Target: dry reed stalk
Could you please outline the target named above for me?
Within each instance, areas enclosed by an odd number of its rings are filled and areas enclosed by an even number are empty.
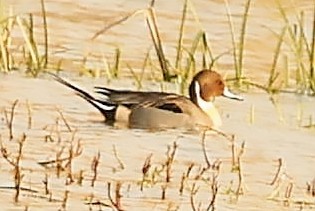
[[[183,196],[184,189],[185,187],[185,183],[187,178],[185,173],[183,173],[181,179],[179,190],[180,197],[181,196]]]
[[[62,161],[61,156],[65,148],[66,147],[61,147],[59,151],[56,152],[56,158],[53,162],[57,163],[56,164],[56,172],[57,178],[60,178],[61,171],[63,171],[64,167],[63,169],[62,163],[63,159]]]
[[[175,154],[178,147],[177,143],[175,142],[174,141],[172,149],[169,145],[168,148],[167,155],[167,159],[165,163],[166,169],[166,176],[165,180],[168,184],[170,182],[171,178],[171,169],[175,158]]]
[[[4,110],[5,117],[7,126],[9,130],[9,139],[12,140],[13,138],[13,122],[15,111],[16,105],[17,107],[18,100],[15,100],[13,104],[12,105],[10,114],[10,118],[9,118],[6,110]]]
[[[161,195],[161,200],[165,200],[166,198],[166,196],[167,184],[162,184],[161,187],[162,192]]]
[[[92,161],[91,168],[93,172],[93,177],[91,183],[91,187],[94,187],[95,183],[97,179],[98,171],[98,167],[100,159],[101,154],[100,153],[99,151],[98,154],[95,156],[94,157]]]
[[[7,73],[8,72],[13,68],[13,59],[11,51],[12,47],[12,39],[11,32],[13,28],[15,21],[15,17],[13,14],[13,10],[11,6],[9,9],[9,14],[7,17],[3,17],[1,22],[0,20],[2,32],[0,39],[1,57],[2,62],[1,65],[3,69],[3,71]],[[3,5],[4,4],[0,3],[0,10]],[[4,13],[6,12],[2,11],[0,13]]]
[[[235,142],[235,137],[234,135],[232,136],[231,145],[232,160],[231,162],[232,162],[231,166],[232,164],[232,169],[234,169],[236,165],[236,159],[237,161],[236,157],[236,153]]]
[[[238,186],[236,192],[237,200],[238,198],[238,197],[244,193],[244,182],[241,162],[241,158],[244,153],[245,147],[245,142],[243,142],[237,156],[238,173]]]
[[[65,190],[63,200],[62,201],[62,205],[61,206],[63,210],[66,210],[68,200],[69,196],[69,190]]]
[[[196,188],[196,183],[194,182],[191,189],[190,194],[190,204],[193,211],[199,211],[199,207],[197,210],[195,203],[195,199],[194,198],[197,193],[199,189],[200,188]]]
[[[119,168],[122,170],[126,169],[125,168],[125,165],[124,164],[120,158],[119,156],[115,145],[113,145],[113,152],[116,159],[119,164]]]
[[[143,191],[143,187],[145,182],[148,175],[148,173],[151,167],[151,159],[153,155],[152,153],[150,154],[149,154],[146,158],[142,168],[142,176],[143,174],[140,188],[141,191]]]
[[[1,151],[3,157],[10,165],[14,167],[14,178],[15,190],[16,190],[14,198],[14,202],[17,203],[19,202],[19,198],[21,189],[21,186],[22,180],[24,176],[22,173],[22,169],[20,165],[21,159],[23,155],[23,150],[24,144],[26,140],[26,135],[27,134],[23,133],[21,138],[19,139],[18,144],[19,145],[17,155],[14,159],[3,145],[1,138],[1,136],[0,135]]]
[[[194,163],[191,163],[188,167],[186,173],[185,172],[182,174],[179,190],[179,192],[182,197],[183,193],[183,192],[185,188],[185,184],[187,180],[188,179],[192,169],[194,167]]]
[[[271,183],[270,184],[270,185],[274,185],[276,182],[277,181],[278,181],[280,173],[282,169],[283,162],[281,158],[279,158],[278,161],[278,167],[275,175]]]
[[[274,190],[272,192],[269,196],[268,199],[276,200],[276,197],[277,199],[279,195],[282,187],[284,187],[283,185],[287,182],[286,188],[284,194],[284,199],[281,199],[282,201],[286,203],[290,200],[291,201],[292,192],[293,188],[293,178],[288,175],[283,168],[283,162],[281,158],[279,158],[278,161],[279,162],[278,166],[277,171],[274,178],[270,184],[274,186]],[[293,203],[295,203],[293,199]]]
[[[205,168],[211,168],[211,164],[208,157],[206,150],[206,146],[205,141],[206,130],[205,129],[202,133],[202,139],[201,137],[202,145],[202,149],[204,157],[206,164],[207,167]]]
[[[49,174],[45,173],[45,179],[43,181],[45,191],[45,195],[51,194],[50,193],[49,186],[49,182],[48,175]]]
[[[79,186],[82,186],[84,178],[84,172],[85,171],[81,170],[80,169],[77,183]]]
[[[41,161],[37,162],[40,165],[47,167],[47,166],[52,164],[56,164],[56,174],[60,176],[61,171],[65,170],[64,169],[63,164],[63,162],[67,161],[67,162],[64,166],[70,168],[68,167],[72,165],[69,163],[71,163],[73,159],[81,155],[83,150],[82,149],[81,143],[79,139],[76,144],[73,144],[73,140],[72,142],[69,149],[68,149],[69,154],[67,157],[63,157],[63,159],[61,156],[63,153],[65,149],[65,146],[62,146],[59,151],[56,152],[56,158],[52,160]]]
[[[31,56],[32,62],[36,65],[34,66],[38,66],[39,64],[38,58],[33,45],[29,38],[25,29],[24,25],[28,25],[25,22],[25,20],[22,20],[21,17],[17,16],[16,19],[17,22],[21,30],[22,34],[22,35],[27,46]]]
[[[111,184],[109,181],[107,184],[107,188],[108,198],[110,201],[113,207],[114,208],[118,211],[123,211],[124,209],[122,208],[121,199],[122,196],[120,192],[121,190],[122,184],[121,182],[117,182],[115,188],[115,200],[112,198],[111,193]]]
[[[69,124],[67,120],[63,114],[61,110],[62,109],[56,108],[56,109],[64,123],[70,133],[71,132],[73,131]]]
[[[76,131],[75,129],[72,133],[72,137],[70,142],[69,153],[67,161],[68,161],[65,166],[66,168],[67,166],[68,176],[69,182],[70,184],[74,182],[74,177],[72,171],[72,167],[73,159],[81,155],[83,150],[82,147],[80,138],[79,140],[78,138],[77,143],[75,143],[75,137]]]
[[[1,36],[0,39],[1,56],[2,61],[3,71],[6,73],[8,73],[10,69],[9,66],[9,55],[8,48],[6,46],[6,40],[7,38],[3,36]]]
[[[215,204],[217,197],[219,187],[218,184],[218,175],[214,175],[213,173],[212,177],[211,188],[212,196],[210,200],[209,204],[206,209],[207,211],[209,210],[214,211],[215,209]]]
[[[106,33],[108,30],[122,23],[139,14],[143,14],[147,11],[142,9],[140,10],[136,10],[130,13],[118,20],[110,24],[99,31],[95,33],[91,39],[92,41],[96,39],[96,38],[102,34]]]
[[[31,105],[28,99],[26,104],[27,104],[28,119],[28,129],[31,129],[32,127],[32,110]]]

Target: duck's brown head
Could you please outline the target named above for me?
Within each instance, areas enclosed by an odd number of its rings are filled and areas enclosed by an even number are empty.
[[[193,78],[189,88],[189,94],[191,99],[194,103],[198,105],[198,98],[200,98],[204,101],[209,102],[213,101],[214,97],[219,96],[223,96],[231,99],[242,100],[243,100],[243,98],[232,93],[231,93],[225,85],[224,81],[221,75],[218,73],[214,71],[207,69],[206,69],[197,73]]]

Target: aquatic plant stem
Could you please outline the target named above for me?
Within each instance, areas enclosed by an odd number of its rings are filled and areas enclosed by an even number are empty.
[[[44,62],[43,67],[46,68],[48,63],[48,31],[46,15],[45,3],[44,0],[41,0],[41,6],[43,22],[44,36],[44,47],[45,45],[44,50],[45,50],[44,57]]]
[[[311,88],[315,93],[315,82],[314,65],[314,60],[315,44],[315,4],[314,2],[313,9],[313,14],[312,37],[311,47],[310,58],[310,70]]]
[[[171,77],[169,72],[165,56],[163,49],[162,43],[157,24],[154,8],[153,7],[149,7],[151,8],[148,8],[148,14],[146,20],[147,24],[149,28],[151,37],[154,45],[159,62],[162,72],[164,81],[170,81]]]
[[[189,0],[185,0],[183,8],[182,16],[181,20],[181,24],[180,26],[178,42],[177,47],[177,51],[175,63],[175,67],[176,69],[180,68],[180,63],[182,56],[182,46],[183,40],[184,28],[184,24],[186,19],[187,9],[187,1]]]

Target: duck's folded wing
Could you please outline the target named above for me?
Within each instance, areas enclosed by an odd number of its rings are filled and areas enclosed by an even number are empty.
[[[153,101],[145,101],[137,106],[146,107],[152,107],[159,108],[159,109],[171,111],[177,113],[189,113],[190,110],[193,109],[197,108],[195,104],[191,101],[187,97],[175,94],[169,94],[162,97],[161,95],[158,99],[157,99]]]
[[[142,104],[146,102],[154,102],[171,94],[167,93],[157,92],[143,92],[139,91],[119,90],[115,90],[104,87],[95,87],[95,92],[105,96],[104,97],[108,99],[113,103],[120,105],[123,105],[129,108],[135,106]]]

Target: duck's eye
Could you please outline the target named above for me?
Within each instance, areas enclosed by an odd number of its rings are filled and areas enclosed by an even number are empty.
[[[217,80],[216,83],[217,85],[222,86],[223,84],[222,80]]]

